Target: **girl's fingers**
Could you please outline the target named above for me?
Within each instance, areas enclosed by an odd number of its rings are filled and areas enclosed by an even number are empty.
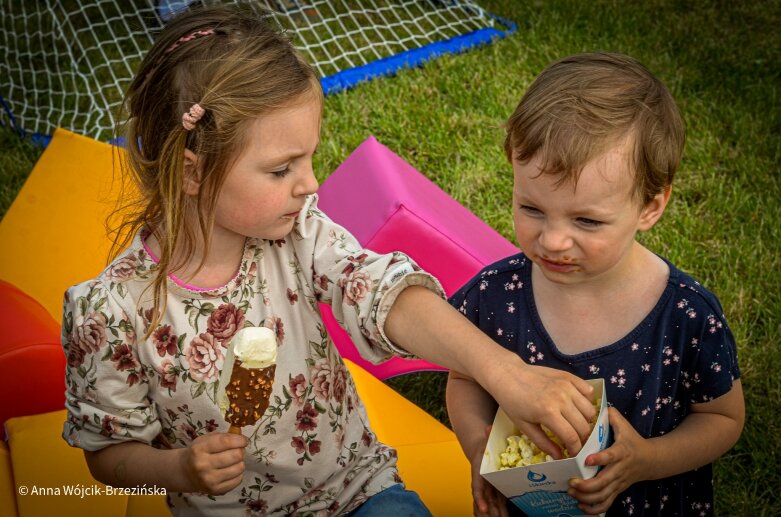
[[[223,468],[213,470],[207,475],[206,484],[210,489],[210,493],[217,494],[223,494],[235,487],[242,481],[245,469],[245,465],[243,461],[242,462]]]
[[[238,464],[244,464],[244,448],[236,448],[234,449],[225,450],[217,453],[211,454],[210,459],[211,466],[216,469],[223,469]]]
[[[584,410],[581,398],[577,398],[572,406],[565,409],[562,415],[568,424],[576,431],[581,443],[585,443],[589,436],[592,428],[590,421],[589,412]],[[588,407],[585,409],[590,409],[593,416],[594,409],[592,404],[587,401]]]
[[[226,493],[238,486],[243,480],[244,469],[242,463],[242,467],[238,474],[228,478],[217,484],[213,493],[216,495],[221,495]]]
[[[563,454],[561,448],[549,438],[539,425],[528,424],[519,426],[519,430],[523,433],[535,444],[543,451],[555,459],[563,459]],[[551,428],[551,431],[558,436],[556,429]]]

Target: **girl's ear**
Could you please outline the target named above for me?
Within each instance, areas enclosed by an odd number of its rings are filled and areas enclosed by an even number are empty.
[[[670,184],[663,191],[658,194],[648,203],[643,208],[641,212],[638,226],[638,230],[643,231],[651,229],[661,217],[666,207],[671,195],[672,187]]]
[[[183,189],[186,194],[192,196],[196,196],[199,192],[201,181],[201,167],[197,155],[187,148],[184,152],[183,179]]]

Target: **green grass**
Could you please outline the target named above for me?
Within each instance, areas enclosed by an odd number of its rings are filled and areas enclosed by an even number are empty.
[[[321,181],[366,137],[372,134],[508,238],[512,239],[510,170],[501,152],[502,124],[532,79],[552,60],[575,52],[599,50],[618,51],[635,56],[666,83],[678,100],[687,125],[687,146],[669,209],[658,226],[642,237],[643,242],[693,275],[720,297],[738,345],[747,409],[747,424],[738,445],[716,463],[717,515],[780,516],[781,458],[781,305],[781,210],[779,177],[781,117],[780,102],[781,9],[777,3],[661,1],[636,2],[560,0],[529,2],[485,0],[480,5],[519,24],[519,31],[510,38],[462,55],[445,57],[386,79],[371,82],[327,99],[321,149],[316,163]],[[0,131],[0,208],[3,214],[39,151],[17,140],[7,131]],[[389,381],[396,389],[444,421],[444,374],[418,374]]]

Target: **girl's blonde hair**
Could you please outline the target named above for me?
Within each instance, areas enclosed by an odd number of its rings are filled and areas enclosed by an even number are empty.
[[[254,12],[238,8],[219,7],[190,10],[173,19],[163,30],[144,59],[127,93],[120,118],[124,123],[127,147],[123,170],[129,173],[139,195],[121,207],[122,221],[116,229],[111,256],[116,257],[143,227],[153,234],[161,246],[158,268],[153,282],[154,308],[149,332],[153,331],[165,310],[166,276],[194,253],[199,239],[206,247],[210,241],[216,202],[226,174],[244,147],[247,129],[253,119],[290,104],[307,92],[322,101],[322,91],[314,72],[295,49],[287,37],[270,25],[266,18]],[[192,151],[198,157],[200,189],[195,197],[184,193],[184,149]],[[183,116],[197,103],[204,109],[204,114],[190,131],[182,125]],[[198,224],[186,224],[191,216],[197,218]]]
[[[543,164],[543,173],[559,174],[561,182],[569,181],[576,185],[580,172],[586,164],[626,138],[631,138],[634,148],[630,164],[634,174],[634,196],[644,205],[671,184],[682,155],[684,143],[684,125],[676,104],[668,89],[640,63],[629,56],[613,53],[586,53],[567,57],[548,66],[534,81],[507,122],[504,148],[508,159],[526,163],[539,154]]]

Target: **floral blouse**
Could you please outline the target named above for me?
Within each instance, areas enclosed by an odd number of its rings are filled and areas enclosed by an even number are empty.
[[[215,431],[226,432],[229,427],[215,401],[227,345],[236,331],[244,326],[266,326],[275,331],[278,343],[278,362],[269,408],[254,427],[245,426],[242,433],[249,438],[243,483],[222,497],[190,493],[168,493],[168,502],[175,515],[331,515],[351,511],[373,494],[401,482],[396,469],[396,451],[376,440],[350,375],[326,331],[318,309],[318,302],[330,304],[337,319],[346,328],[363,356],[376,363],[394,356],[412,357],[389,342],[382,330],[387,313],[401,290],[410,285],[423,285],[445,296],[438,282],[402,253],[379,255],[365,249],[344,229],[331,221],[316,206],[318,196],[311,196],[290,234],[276,242],[247,239],[241,264],[235,277],[225,286],[204,291],[168,280],[165,312],[147,340],[143,339],[152,318],[151,282],[157,267],[138,234],[129,248],[96,278],[70,288],[65,295],[62,340],[67,360],[66,374],[68,418],[62,435],[70,445],[92,451],[132,439],[159,448],[187,447],[198,436]]]

